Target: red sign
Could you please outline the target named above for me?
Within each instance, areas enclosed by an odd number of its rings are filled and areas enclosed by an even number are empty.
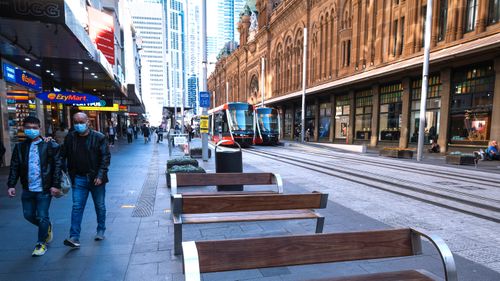
[[[90,7],[88,8],[89,20],[89,34],[92,40],[97,47],[104,55],[110,64],[115,65],[114,35],[114,21],[113,16],[109,15],[98,10]]]

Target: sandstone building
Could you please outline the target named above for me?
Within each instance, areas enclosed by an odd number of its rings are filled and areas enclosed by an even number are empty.
[[[258,0],[245,8],[238,26],[241,34],[240,47],[232,53],[221,57],[209,79],[208,86],[213,95],[213,107],[229,101],[245,101],[259,105],[264,92],[265,105],[278,108],[281,115],[283,139],[297,139],[300,132],[304,28],[307,28],[306,101],[306,126],[315,142],[364,143],[371,146],[391,146],[408,147],[416,144],[418,135],[424,26],[427,2],[418,0]],[[500,139],[500,0],[434,0],[433,7],[429,88],[427,103],[425,141],[437,140],[443,152],[455,147],[469,147],[486,146],[488,139]],[[265,76],[261,77],[261,61],[265,61]]]

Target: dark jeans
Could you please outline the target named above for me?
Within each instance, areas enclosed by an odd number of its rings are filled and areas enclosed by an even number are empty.
[[[133,137],[132,139],[132,134],[127,134],[127,137],[128,143],[132,143]]]
[[[23,190],[22,196],[22,200],[23,212],[25,219],[38,227],[38,243],[45,243],[48,235],[48,231],[50,223],[49,214],[49,209],[51,201],[52,196],[48,193],[40,192],[34,192]]]
[[[71,222],[70,237],[72,238],[79,239],[81,230],[81,224],[86,203],[90,192],[92,196],[96,213],[97,221],[97,231],[105,231],[106,208],[105,207],[105,184],[96,186],[85,177],[83,176],[76,176],[73,185],[72,195],[73,201],[73,205],[71,217]]]
[[[163,133],[158,133],[157,136],[157,143],[160,142],[164,141],[163,140]]]
[[[114,145],[115,143],[115,135],[109,135],[109,143],[110,145]]]

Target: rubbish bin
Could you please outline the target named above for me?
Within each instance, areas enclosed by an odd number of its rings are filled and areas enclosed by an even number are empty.
[[[217,150],[218,146],[224,142],[227,142],[227,140],[222,141],[218,142],[215,148],[215,159],[216,173],[243,173],[242,157],[242,153],[240,145],[235,141],[239,148],[238,150],[234,149],[228,150],[227,148],[223,151]],[[243,185],[218,185],[217,188],[218,191],[243,191]]]

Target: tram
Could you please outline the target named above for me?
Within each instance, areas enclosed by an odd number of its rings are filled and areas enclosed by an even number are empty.
[[[280,128],[279,115],[277,110],[273,108],[263,107],[254,109],[254,118],[255,122],[254,131],[254,144],[267,145],[277,145],[279,142]]]
[[[228,140],[222,145],[231,146],[234,146],[236,141],[241,147],[248,147],[253,144],[254,132],[254,121],[253,106],[247,103],[237,102],[227,103],[220,106],[209,111],[210,133],[211,140],[215,143],[217,143],[222,140]]]

